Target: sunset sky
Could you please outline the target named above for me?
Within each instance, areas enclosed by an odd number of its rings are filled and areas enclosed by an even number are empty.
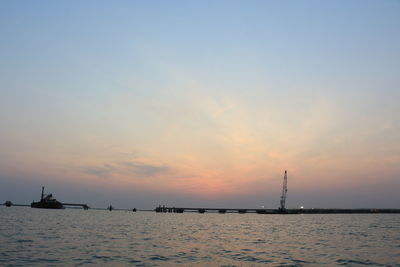
[[[157,205],[268,208],[278,208],[284,171],[288,170],[288,207],[371,207],[400,208],[400,1],[84,1],[4,1],[0,2],[0,202],[28,203],[39,198],[42,184],[61,201],[86,203],[94,207],[104,207],[110,204],[123,208],[153,208]]]

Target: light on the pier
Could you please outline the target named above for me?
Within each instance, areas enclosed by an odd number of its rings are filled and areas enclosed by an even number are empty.
[[[300,206],[300,209],[304,209],[304,206]]]

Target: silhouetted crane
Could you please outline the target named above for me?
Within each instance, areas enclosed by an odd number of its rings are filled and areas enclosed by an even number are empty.
[[[280,204],[280,209],[281,211],[285,211],[287,209],[285,208],[287,193],[287,173],[286,169],[284,175],[283,186],[282,193],[280,202],[281,206]]]

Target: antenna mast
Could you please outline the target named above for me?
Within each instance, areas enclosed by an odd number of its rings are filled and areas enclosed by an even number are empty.
[[[281,206],[280,205],[280,210],[283,211],[287,208],[285,208],[287,193],[287,171],[285,170],[284,178],[283,182],[283,186],[281,198],[280,202]]]

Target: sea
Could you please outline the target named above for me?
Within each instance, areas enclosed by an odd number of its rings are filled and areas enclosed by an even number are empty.
[[[400,266],[400,214],[313,214],[291,215],[246,214],[190,213],[167,213],[71,209],[57,210],[35,209],[27,207],[2,207],[0,209],[0,266],[235,266]]]

